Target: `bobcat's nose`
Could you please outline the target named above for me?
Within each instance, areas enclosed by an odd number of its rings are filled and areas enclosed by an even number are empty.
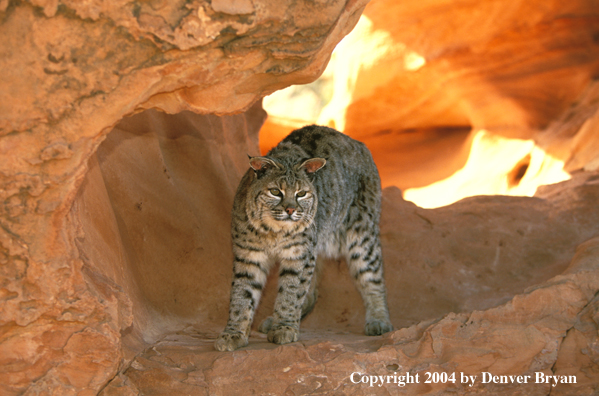
[[[288,215],[290,216],[295,212],[295,208],[291,207],[287,207],[285,210]]]

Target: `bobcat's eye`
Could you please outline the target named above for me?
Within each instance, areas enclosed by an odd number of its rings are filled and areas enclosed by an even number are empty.
[[[297,192],[296,196],[299,197],[305,197],[307,193],[306,191],[300,191],[298,192]]]
[[[282,196],[282,192],[280,190],[275,188],[276,189],[270,189],[269,191],[271,195],[278,197]]]

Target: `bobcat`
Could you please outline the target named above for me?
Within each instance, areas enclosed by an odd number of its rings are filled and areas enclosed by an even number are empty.
[[[279,263],[279,288],[273,315],[262,323],[259,330],[267,334],[270,342],[281,344],[298,341],[300,319],[312,310],[317,298],[317,278],[315,274],[322,261],[316,258],[344,258],[363,300],[366,311],[365,334],[380,335],[393,329],[388,312],[379,231],[381,192],[379,175],[370,153],[363,144],[331,128],[312,125],[294,131],[263,157],[249,157],[250,168],[241,181],[235,197],[232,214],[232,235],[234,258],[234,279],[232,285],[228,324],[214,344],[218,351],[231,351],[247,345],[254,314],[270,269],[275,263]]]

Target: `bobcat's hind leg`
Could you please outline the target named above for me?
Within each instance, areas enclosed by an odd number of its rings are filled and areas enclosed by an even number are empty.
[[[324,264],[324,259],[318,257],[316,260],[316,265],[310,283],[310,287],[304,301],[302,305],[301,315],[301,319],[304,319],[308,314],[312,312],[318,298],[318,288],[322,271]]]
[[[347,235],[347,244],[346,261],[355,285],[361,295],[366,311],[365,335],[381,335],[394,329],[390,321],[387,303],[386,290],[383,274],[383,263],[378,224],[374,220],[378,220],[378,213],[371,213],[365,216],[354,212],[354,215],[349,223],[350,225]]]
[[[272,316],[268,316],[268,317],[264,319],[261,323],[258,328],[258,331],[267,335],[272,326],[273,320]]]

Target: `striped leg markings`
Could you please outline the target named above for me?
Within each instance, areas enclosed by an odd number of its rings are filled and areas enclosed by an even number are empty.
[[[378,227],[364,219],[360,221],[355,221],[348,235],[346,260],[351,275],[357,288],[361,295],[366,312],[365,334],[370,335],[379,335],[392,330],[392,326],[389,317],[383,271],[383,262]]]
[[[257,249],[235,243],[233,249],[235,257],[233,266],[234,270],[229,309],[229,318],[226,327],[217,340],[215,344],[216,349],[222,351],[231,351],[243,346],[247,345],[253,318],[265,285],[268,273],[268,259],[265,253]]]
[[[316,260],[312,252],[314,248],[311,243],[303,243],[284,249],[281,259],[279,278],[279,289],[275,304],[271,327],[268,332],[268,340],[274,343],[281,344],[298,341],[299,336],[299,326],[302,310],[302,306],[310,287],[310,282],[314,273]]]

